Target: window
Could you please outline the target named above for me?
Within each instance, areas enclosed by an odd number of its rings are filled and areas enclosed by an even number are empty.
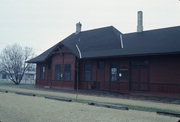
[[[46,66],[42,65],[40,67],[40,80],[44,80],[45,78],[45,67]]]
[[[2,79],[6,79],[7,77],[7,76],[4,72],[2,75]]]
[[[34,75],[32,74],[28,74],[28,78],[31,79],[35,78],[34,77]]]
[[[110,77],[111,75],[110,80],[113,81],[117,81],[118,79],[118,71],[117,67],[111,67],[110,72]]]
[[[64,80],[68,81],[71,80],[71,65],[69,64],[65,64],[65,71],[64,76]]]
[[[101,70],[102,68],[103,70],[105,65],[104,61],[98,61],[97,64],[97,69]]]
[[[111,62],[110,65],[110,81],[118,81],[118,69],[119,71],[118,66],[119,66],[118,62]]]
[[[86,64],[85,65],[85,79],[83,80],[87,81],[91,81],[92,77],[92,65],[88,63]]]
[[[55,80],[60,80],[61,78],[61,65],[60,64],[56,64],[55,67]]]

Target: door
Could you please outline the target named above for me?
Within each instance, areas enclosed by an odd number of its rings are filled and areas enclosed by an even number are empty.
[[[103,89],[103,84],[105,77],[104,73],[105,63],[104,61],[97,61],[97,65],[96,76],[96,82],[94,82],[94,87],[97,89]]]
[[[131,73],[130,86],[131,90],[136,91],[148,91],[149,89],[149,62],[146,60],[141,60],[139,61],[132,61],[131,64]]]

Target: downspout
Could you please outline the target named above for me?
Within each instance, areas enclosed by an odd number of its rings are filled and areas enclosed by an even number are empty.
[[[77,60],[76,69],[76,102],[77,100],[78,96],[78,92],[79,78],[79,61],[80,60],[76,59]]]
[[[64,80],[65,82],[64,77],[64,71],[65,73],[64,69],[65,70],[64,57],[64,53],[62,53],[63,61],[62,67],[61,71],[63,71],[61,74],[61,81],[63,81],[62,84],[63,82],[63,86],[64,88]]]
[[[77,49],[79,54],[79,59],[78,59],[76,59],[77,61],[77,67],[76,65],[77,70],[76,68],[77,73],[76,76],[77,74],[76,79],[77,77],[76,82],[77,80],[76,85],[76,102],[78,97],[79,81],[79,60],[80,58],[81,60],[82,57],[81,52],[77,44],[76,43],[76,47]]]
[[[78,51],[80,59],[82,58],[81,52],[77,44],[76,43],[76,47]]]
[[[122,34],[120,34],[121,47],[122,49],[124,47],[123,43]]]

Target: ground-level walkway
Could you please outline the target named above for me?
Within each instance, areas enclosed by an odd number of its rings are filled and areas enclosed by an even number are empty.
[[[28,85],[18,85],[20,86],[12,85],[9,86],[3,85],[1,87],[0,85],[0,90],[12,92],[17,92],[32,93],[37,95],[38,96],[51,96],[58,97],[69,98],[74,100],[77,98],[79,101],[84,102],[91,101],[105,103],[112,104],[116,104],[120,105],[129,106],[132,108],[138,109],[138,107],[145,110],[149,111],[154,110],[159,110],[172,111],[178,113],[180,113],[180,107],[179,100],[177,96],[172,98],[168,97],[168,100],[165,99],[166,97],[161,98],[161,100],[159,100],[160,98],[156,96],[144,96],[144,94],[137,93],[128,95],[129,94],[124,94],[112,93],[96,91],[87,91],[80,90],[77,96],[76,91],[72,90],[56,90],[52,89],[38,88],[34,86]],[[150,99],[150,98],[154,98],[155,99]]]

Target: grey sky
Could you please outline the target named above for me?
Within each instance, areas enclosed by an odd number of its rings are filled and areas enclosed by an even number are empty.
[[[29,46],[34,48],[37,54],[38,54],[52,46],[69,35],[75,31],[75,24],[80,21],[82,24],[82,30],[87,30],[107,26],[112,25],[123,33],[135,32],[137,24],[136,23],[136,15],[138,10],[142,10],[144,15],[144,30],[154,29],[180,25],[180,0],[0,0],[0,49],[4,48],[7,44],[16,43],[20,44],[24,46]]]

